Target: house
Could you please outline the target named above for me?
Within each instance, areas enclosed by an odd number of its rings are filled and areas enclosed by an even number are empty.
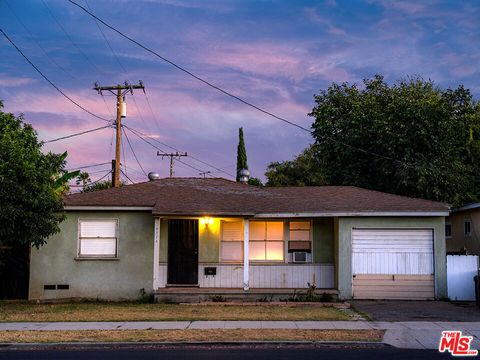
[[[453,209],[446,221],[445,233],[447,254],[452,254],[480,255],[480,203],[473,203],[459,208]]]
[[[218,178],[167,178],[89,193],[72,194],[65,197],[66,220],[61,224],[61,232],[51,237],[46,245],[37,250],[32,250],[29,298],[42,300],[67,298],[136,299],[142,293],[155,293],[157,300],[169,300],[192,294],[204,299],[215,295],[242,299],[264,297],[287,298],[308,288],[308,284],[315,284],[317,293],[328,293],[341,299],[438,299],[446,296],[445,219],[449,210],[446,204],[395,195],[348,186],[261,188]]]

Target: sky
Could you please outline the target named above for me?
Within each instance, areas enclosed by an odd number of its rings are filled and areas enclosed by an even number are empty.
[[[480,1],[393,1],[381,0],[351,1],[329,0],[324,1],[208,0],[76,0],[106,22],[168,59],[215,85],[259,107],[307,128],[314,121],[308,114],[314,106],[314,94],[336,82],[360,83],[380,73],[390,83],[410,75],[419,75],[444,87],[456,87],[461,84],[470,89],[477,100],[480,96]],[[175,176],[201,176],[200,172],[210,171],[209,176],[232,178],[236,171],[236,153],[239,126],[244,129],[249,168],[252,175],[263,179],[268,163],[292,159],[314,140],[309,133],[279,121],[209,87],[142,49],[101,24],[67,0],[1,0],[0,5],[0,26],[33,63],[65,94],[92,113],[107,119],[113,119],[116,111],[115,97],[107,93],[99,94],[92,89],[95,82],[104,86],[143,81],[147,93],[139,91],[126,95],[127,116],[122,123],[149,137],[148,141],[168,153],[174,148],[190,155],[175,164]],[[105,121],[95,118],[77,107],[58,92],[0,35],[0,98],[4,103],[4,111],[24,115],[37,131],[40,140],[45,141],[107,125]],[[86,168],[94,181],[107,175],[115,147],[112,127],[87,134],[46,144],[43,151],[69,152],[67,169],[105,164]],[[123,137],[122,167],[132,182],[147,181],[145,174],[152,170],[168,177],[169,161],[157,156],[157,149],[125,129],[134,154]]]

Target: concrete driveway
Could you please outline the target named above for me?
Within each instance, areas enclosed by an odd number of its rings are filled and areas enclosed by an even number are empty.
[[[405,301],[383,300],[352,300],[351,303],[354,308],[369,315],[372,320],[377,321],[442,321],[465,322],[476,322],[480,321],[480,308],[476,308],[475,303],[452,303],[444,301]]]

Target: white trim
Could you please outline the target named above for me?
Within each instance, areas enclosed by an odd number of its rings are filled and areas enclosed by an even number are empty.
[[[244,263],[243,270],[243,286],[245,291],[249,290],[249,219],[245,217],[244,222],[244,254],[243,265]]]
[[[353,217],[358,216],[358,217],[381,216],[396,216],[394,217],[403,216],[423,216],[421,217],[439,216],[444,217],[449,215],[449,211],[397,211],[387,212],[389,211],[381,212],[377,212],[373,211],[371,212],[302,212],[280,213],[268,213],[256,214],[253,218],[301,218],[324,217],[330,217],[334,216],[343,217]]]
[[[155,217],[154,230],[154,237],[153,270],[153,291],[157,290],[160,286],[160,276],[159,259],[160,239],[161,219],[157,217],[156,219]]]
[[[153,207],[144,207],[138,206],[140,207],[130,206],[68,206],[68,205],[64,207],[64,210],[72,210],[93,211],[102,211],[106,210],[111,211],[149,211],[153,210]]]
[[[466,210],[477,209],[475,208],[480,208],[480,202],[478,203],[474,203],[463,206],[452,210],[451,212],[454,213]]]

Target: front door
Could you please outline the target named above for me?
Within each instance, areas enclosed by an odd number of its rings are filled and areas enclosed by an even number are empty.
[[[168,276],[167,283],[173,285],[198,285],[198,220],[186,219],[187,220],[174,219],[168,221]]]

